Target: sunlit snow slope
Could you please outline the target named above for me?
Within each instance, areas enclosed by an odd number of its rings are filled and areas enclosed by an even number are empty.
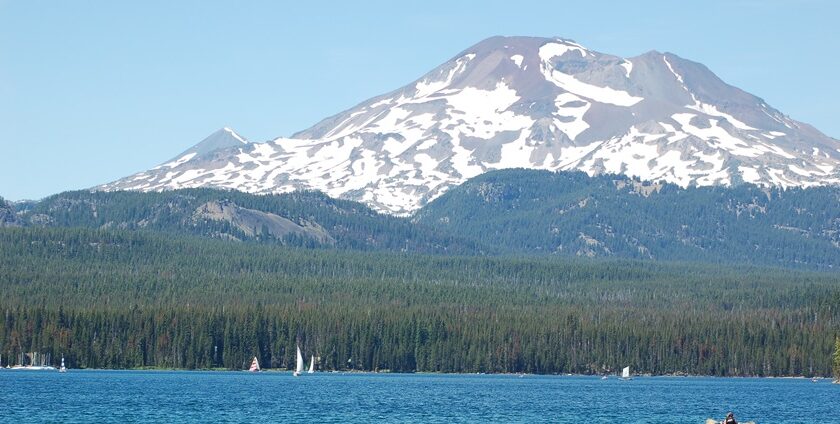
[[[390,214],[409,214],[455,185],[489,170],[516,167],[553,170],[581,170],[590,174],[613,173],[686,185],[730,185],[744,182],[785,187],[840,183],[840,143],[806,124],[792,120],[754,96],[723,82],[704,66],[668,53],[651,52],[628,59],[595,52],[569,40],[520,37],[494,37],[479,43],[405,87],[359,104],[289,138],[279,138],[266,143],[250,143],[226,128],[167,163],[98,188],[106,190],[160,190],[203,186],[222,187],[257,193],[273,193],[312,188],[337,197],[360,201]]]

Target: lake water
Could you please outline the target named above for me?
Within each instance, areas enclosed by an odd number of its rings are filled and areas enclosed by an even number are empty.
[[[831,385],[827,379],[814,383],[806,379],[768,379],[644,377],[628,381],[571,376],[448,375],[364,374],[318,373],[295,378],[288,373],[119,371],[87,371],[71,370],[67,373],[0,370],[0,421],[7,422],[415,422],[427,423],[474,422],[547,422],[702,423],[709,417],[720,418],[731,409],[739,420],[763,423],[840,423],[840,385]]]

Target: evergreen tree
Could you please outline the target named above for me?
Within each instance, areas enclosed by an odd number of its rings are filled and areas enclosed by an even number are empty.
[[[840,383],[840,336],[837,336],[835,342],[835,346],[833,358],[833,372],[835,379],[835,383]]]

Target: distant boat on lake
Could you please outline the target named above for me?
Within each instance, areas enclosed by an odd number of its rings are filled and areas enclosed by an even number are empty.
[[[255,356],[252,361],[251,365],[248,371],[251,372],[257,372],[261,371],[261,369],[259,363],[258,358]]]
[[[311,360],[308,372],[306,373],[313,374],[315,371],[315,361],[314,354],[311,358]]]
[[[709,419],[706,419],[705,424],[724,424],[725,421],[719,421],[711,418],[707,418]],[[757,424],[753,421],[748,421],[746,422],[738,422],[741,424]]]
[[[297,346],[296,359],[296,366],[295,370],[293,374],[295,377],[300,376],[302,372],[303,374],[304,368],[304,361],[299,346]]]
[[[630,367],[628,366],[626,367],[624,367],[622,371],[621,378],[623,380],[629,380],[631,379],[630,372]]]
[[[65,363],[63,355],[62,354],[60,369],[59,367],[59,372],[62,373],[66,373],[67,370],[65,366]]]

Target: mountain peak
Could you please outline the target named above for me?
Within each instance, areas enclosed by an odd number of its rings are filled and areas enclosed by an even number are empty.
[[[538,48],[543,45],[550,42],[572,45],[583,48],[585,48],[572,39],[560,37],[517,36],[506,36],[498,35],[483,39],[461,53],[469,53],[470,51],[483,50],[508,49],[528,46],[532,48]]]
[[[241,136],[232,129],[229,127],[225,127],[220,130],[228,133],[228,134],[236,139],[242,143],[248,143],[248,141]]]
[[[262,193],[307,189],[321,190],[329,195],[363,202],[382,212],[408,214],[465,180],[494,169],[521,168],[552,170],[581,170],[591,175],[612,173],[653,181],[665,181],[681,185],[731,185],[745,182],[768,186],[801,187],[840,183],[840,143],[770,107],[761,99],[723,82],[705,66],[670,53],[653,51],[628,59],[587,49],[570,39],[496,36],[481,41],[407,85],[336,114],[289,138],[262,144],[247,144],[231,130],[221,130],[154,172],[141,173],[103,187],[107,189],[137,189],[150,190],[211,185]]]
[[[178,155],[176,158],[182,157],[188,154],[194,154],[198,156],[204,155],[215,151],[221,149],[241,146],[249,142],[229,127],[224,127],[212,133],[197,144]]]
[[[152,169],[171,169],[182,165],[192,160],[197,159],[206,158],[222,150],[248,145],[249,142],[229,127],[224,127],[207,136],[203,140],[166,162]]]

